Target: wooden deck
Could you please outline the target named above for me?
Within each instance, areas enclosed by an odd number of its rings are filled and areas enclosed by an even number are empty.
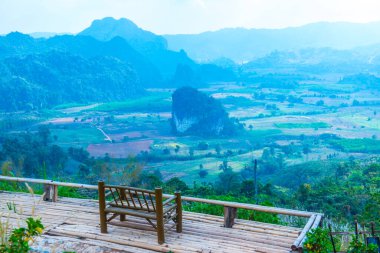
[[[65,251],[76,252],[129,252],[137,253],[160,252],[205,252],[209,253],[218,252],[266,252],[270,253],[289,252],[292,244],[301,232],[301,228],[296,228],[242,220],[238,220],[232,229],[223,227],[223,217],[188,212],[184,212],[183,231],[182,235],[170,230],[166,235],[166,243],[158,246],[156,234],[145,220],[141,219],[128,217],[126,222],[116,221],[109,226],[109,234],[100,233],[97,201],[85,199],[59,198],[58,202],[52,202],[40,201],[41,197],[23,193],[0,192],[0,216],[3,220],[9,219],[12,224],[23,224],[23,220],[33,214],[40,217],[46,228],[43,235],[39,237],[33,245],[35,252],[61,252]],[[8,211],[7,203],[15,203],[18,214]]]

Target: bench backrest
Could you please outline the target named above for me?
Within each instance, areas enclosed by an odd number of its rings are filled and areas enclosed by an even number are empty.
[[[157,205],[156,203],[157,199],[162,200],[162,189],[157,187],[155,191],[124,186],[105,185],[103,182],[99,182],[99,190],[103,189],[105,191],[109,191],[105,195],[111,199],[110,205],[115,207],[128,208],[128,209],[141,210],[149,212],[156,212]]]

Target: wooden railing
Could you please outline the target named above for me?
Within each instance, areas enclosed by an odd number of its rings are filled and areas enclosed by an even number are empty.
[[[293,251],[302,251],[302,247],[303,243],[306,239],[306,233],[320,225],[324,214],[281,208],[264,206],[251,204],[216,200],[182,196],[182,201],[203,203],[207,204],[223,206],[224,208],[224,226],[231,229],[234,224],[234,220],[237,216],[237,209],[244,209],[268,213],[285,215],[309,218],[307,223],[296,240],[291,247]],[[29,183],[44,184],[44,200],[54,202],[58,200],[58,186],[61,186],[75,188],[81,188],[94,190],[98,190],[97,185],[79,184],[75,183],[59,182],[51,180],[24,178],[4,176],[0,176],[0,181],[24,182]],[[169,198],[173,195],[163,194],[163,197]]]

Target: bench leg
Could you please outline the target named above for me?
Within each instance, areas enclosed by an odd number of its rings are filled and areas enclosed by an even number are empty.
[[[158,239],[158,243],[161,244],[165,243],[164,227],[163,222],[158,222],[157,220],[157,231]]]
[[[101,233],[107,233],[107,229],[106,214],[101,213],[100,216],[100,221]]]
[[[120,221],[125,221],[126,219],[126,215],[124,214],[120,214]]]

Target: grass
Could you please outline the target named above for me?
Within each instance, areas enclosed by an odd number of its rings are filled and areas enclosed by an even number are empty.
[[[111,112],[115,111],[130,112],[154,112],[171,111],[171,102],[168,95],[157,95],[155,96],[150,96],[144,97],[137,99],[133,99],[125,101],[119,102],[115,102],[105,103],[90,109],[88,111],[94,111]]]
[[[258,130],[250,130],[252,131],[247,130],[247,135],[251,138],[261,138],[274,135],[281,134],[282,132],[281,130],[275,129],[262,129]]]
[[[56,129],[51,129],[51,135],[53,136],[57,136],[58,138],[57,140],[58,144],[63,145],[61,146],[76,144],[84,144],[86,145],[92,143],[103,143],[105,138],[104,136],[98,129],[94,128],[91,128],[87,127],[89,128]]]
[[[9,239],[13,230],[18,226],[20,226],[21,221],[25,218],[22,207],[17,207],[14,202],[7,202],[6,205],[7,205],[6,212],[0,212],[0,245],[5,247],[9,246]],[[35,212],[36,208],[41,202],[44,196],[43,194],[37,202],[35,199],[35,193],[33,189],[27,184],[29,183],[24,183],[27,190],[31,195],[31,198],[33,198],[33,204],[31,207],[31,217],[34,217],[36,213]],[[14,191],[14,184],[7,182],[2,182],[0,189]],[[16,220],[16,222],[12,222],[11,218]],[[23,251],[16,251],[19,252],[25,252]],[[9,252],[14,252],[13,250]],[[33,238],[30,239],[33,241]],[[13,217],[11,217],[11,213]]]
[[[84,106],[87,104],[79,103],[64,103],[66,104],[61,104],[54,107],[53,109],[56,110],[69,109],[67,108],[77,107]]]
[[[363,139],[345,139],[331,140],[329,143],[334,147],[343,151],[347,152],[374,153],[380,153],[380,140],[378,140],[365,138]]]
[[[319,128],[327,128],[331,127],[330,125],[324,122],[314,122],[310,123],[275,123],[274,125],[279,128],[287,128],[291,129],[298,128],[314,128],[312,129]]]

